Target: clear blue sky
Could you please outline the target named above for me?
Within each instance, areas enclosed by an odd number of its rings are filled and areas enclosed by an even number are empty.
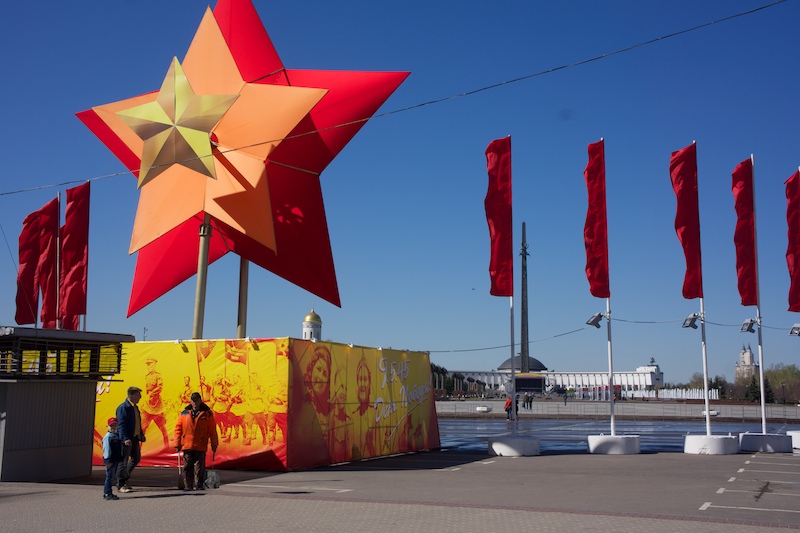
[[[612,325],[615,370],[631,370],[655,357],[669,382],[686,381],[702,368],[700,331],[680,329],[681,320],[699,309],[699,301],[681,298],[684,258],[673,228],[675,205],[668,169],[670,153],[697,140],[700,206],[709,371],[732,379],[742,344],[757,348],[757,336],[738,332],[743,319],[755,316],[755,307],[741,307],[736,284],[731,170],[742,160],[755,153],[757,219],[765,365],[798,363],[800,338],[787,335],[798,314],[788,313],[784,182],[800,165],[799,52],[796,23],[800,18],[800,1],[790,0],[773,7],[599,60],[444,102],[378,118],[368,123],[321,176],[342,305],[341,310],[261,269],[250,269],[249,336],[300,336],[302,319],[312,306],[323,319],[323,339],[431,352],[431,361],[452,370],[492,370],[510,355],[509,299],[489,296],[489,243],[483,205],[487,184],[484,151],[491,139],[512,135],[515,239],[519,248],[522,221],[527,223],[531,354],[553,370],[608,370],[605,329],[583,328],[588,316],[605,309],[605,301],[591,296],[584,273],[583,227],[587,202],[583,173],[588,143],[606,139]],[[696,1],[428,2],[254,2],[283,62],[289,68],[408,71],[412,73],[378,113],[387,113],[585,60],[765,5],[767,0]],[[120,173],[125,168],[73,115],[80,110],[158,89],[173,55],[182,60],[207,4],[194,1],[12,3],[5,7],[0,27],[5,73],[0,91],[5,105],[4,152],[0,193]],[[148,340],[190,338],[195,282],[193,278],[128,319],[126,313],[135,259],[127,253],[138,196],[134,177],[124,175],[92,182],[88,330],[135,334],[139,340],[147,327]],[[13,326],[17,240],[24,216],[53,198],[64,186],[0,197],[0,224],[5,235],[0,262],[0,324]],[[230,254],[210,267],[204,337],[235,337],[238,258]],[[515,331],[519,339],[520,297],[515,298]]]

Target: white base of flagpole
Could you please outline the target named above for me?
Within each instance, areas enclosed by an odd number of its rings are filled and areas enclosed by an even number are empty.
[[[786,434],[792,438],[792,447],[795,449],[800,449],[800,431],[787,431]]]
[[[602,435],[588,435],[587,437],[589,452],[593,454],[640,454],[640,435],[632,435],[614,436]]]
[[[684,453],[690,454],[713,455],[727,455],[739,453],[739,437],[731,435],[686,435],[684,438]]]
[[[747,452],[787,453],[792,453],[793,439],[790,435],[759,433],[739,433],[739,445],[740,451]]]
[[[498,437],[488,439],[488,450],[490,456],[503,456],[508,457],[531,456],[536,456],[540,455],[540,443],[538,438],[532,437]]]

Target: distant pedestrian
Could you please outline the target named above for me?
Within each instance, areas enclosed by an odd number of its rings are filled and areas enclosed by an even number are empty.
[[[529,400],[529,396],[527,392],[523,395],[523,407],[524,409],[528,409]]]
[[[512,409],[512,401],[510,395],[506,397],[506,400],[504,406],[504,408],[507,414],[507,419],[511,419],[512,417],[511,411]]]
[[[124,493],[133,491],[128,484],[128,480],[141,459],[141,444],[146,440],[142,429],[140,412],[137,405],[141,397],[141,391],[139,387],[132,386],[127,389],[127,399],[117,407],[116,414],[118,421],[118,433],[123,445],[122,455],[117,474],[118,491]]]
[[[106,469],[106,479],[105,477],[103,500],[119,500],[118,496],[113,494],[113,481],[117,473],[118,466],[122,458],[122,443],[117,432],[118,423],[117,418],[109,418],[107,424],[107,431],[102,440],[102,447],[103,459]]]
[[[564,404],[566,407],[567,403],[567,395],[565,392],[564,397]]]

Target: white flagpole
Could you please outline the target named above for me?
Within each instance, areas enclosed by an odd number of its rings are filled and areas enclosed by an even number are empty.
[[[700,299],[700,312],[701,334],[701,344],[703,371],[703,377],[704,399],[705,410],[706,432],[707,436],[711,436],[710,413],[708,379],[707,350],[705,325],[704,298],[701,294]],[[701,292],[702,295],[702,268],[700,274]],[[699,218],[699,206],[698,208],[698,220]],[[694,139],[692,145],[696,143]],[[699,201],[699,191],[698,193],[698,203]],[[699,190],[699,182],[698,187]]]
[[[514,315],[513,296],[509,296],[510,308],[510,330],[511,340],[510,344],[511,360],[511,398],[512,402],[511,409],[512,414],[511,417],[514,422],[517,418],[516,407],[516,392],[515,369],[515,347],[514,324]],[[514,424],[511,432],[516,432],[516,424]]]
[[[60,257],[61,253],[61,241],[60,230],[61,226],[60,222],[61,218],[61,196],[60,191],[57,194],[57,219],[56,226],[57,230],[56,235],[56,255],[55,274],[55,296],[56,300],[55,313],[55,329],[61,329],[60,310],[60,289],[61,267]]]
[[[754,242],[755,266],[756,294],[757,301],[756,306],[756,318],[758,342],[759,370],[761,411],[762,419],[762,433],[767,433],[766,416],[765,393],[765,384],[763,354],[762,337],[762,324],[760,308],[760,285],[758,263],[757,231],[756,226],[756,207],[755,174],[754,157],[751,153],[752,185],[752,199]]]
[[[707,436],[711,436],[710,413],[709,399],[708,376],[707,354],[706,341],[705,323],[704,304],[704,298],[700,296],[700,314],[701,334],[702,352],[703,374],[704,401],[705,409],[706,431]]]
[[[761,393],[760,396],[762,424],[762,433],[767,434],[765,396],[765,385],[762,340],[762,333],[760,307],[760,302],[757,306],[756,322],[757,324],[758,346],[760,389]]]
[[[606,313],[608,353],[609,374],[608,375],[609,398],[610,412],[610,421],[611,437],[616,436],[615,421],[615,412],[614,408],[615,404],[614,399],[614,385],[613,368],[612,347],[611,324],[610,296],[606,298]]]

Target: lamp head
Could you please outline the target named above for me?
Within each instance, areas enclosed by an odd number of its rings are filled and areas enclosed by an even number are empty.
[[[757,322],[753,319],[747,319],[742,325],[740,329],[740,332],[748,332],[753,333],[755,332],[754,327],[755,323]]]
[[[682,325],[683,328],[688,328],[697,329],[697,327],[696,322],[699,317],[699,315],[695,313],[690,315],[684,320],[684,321]]]
[[[587,320],[586,324],[598,328],[600,328],[600,321],[601,323],[603,317],[603,313],[596,313],[591,317]]]

